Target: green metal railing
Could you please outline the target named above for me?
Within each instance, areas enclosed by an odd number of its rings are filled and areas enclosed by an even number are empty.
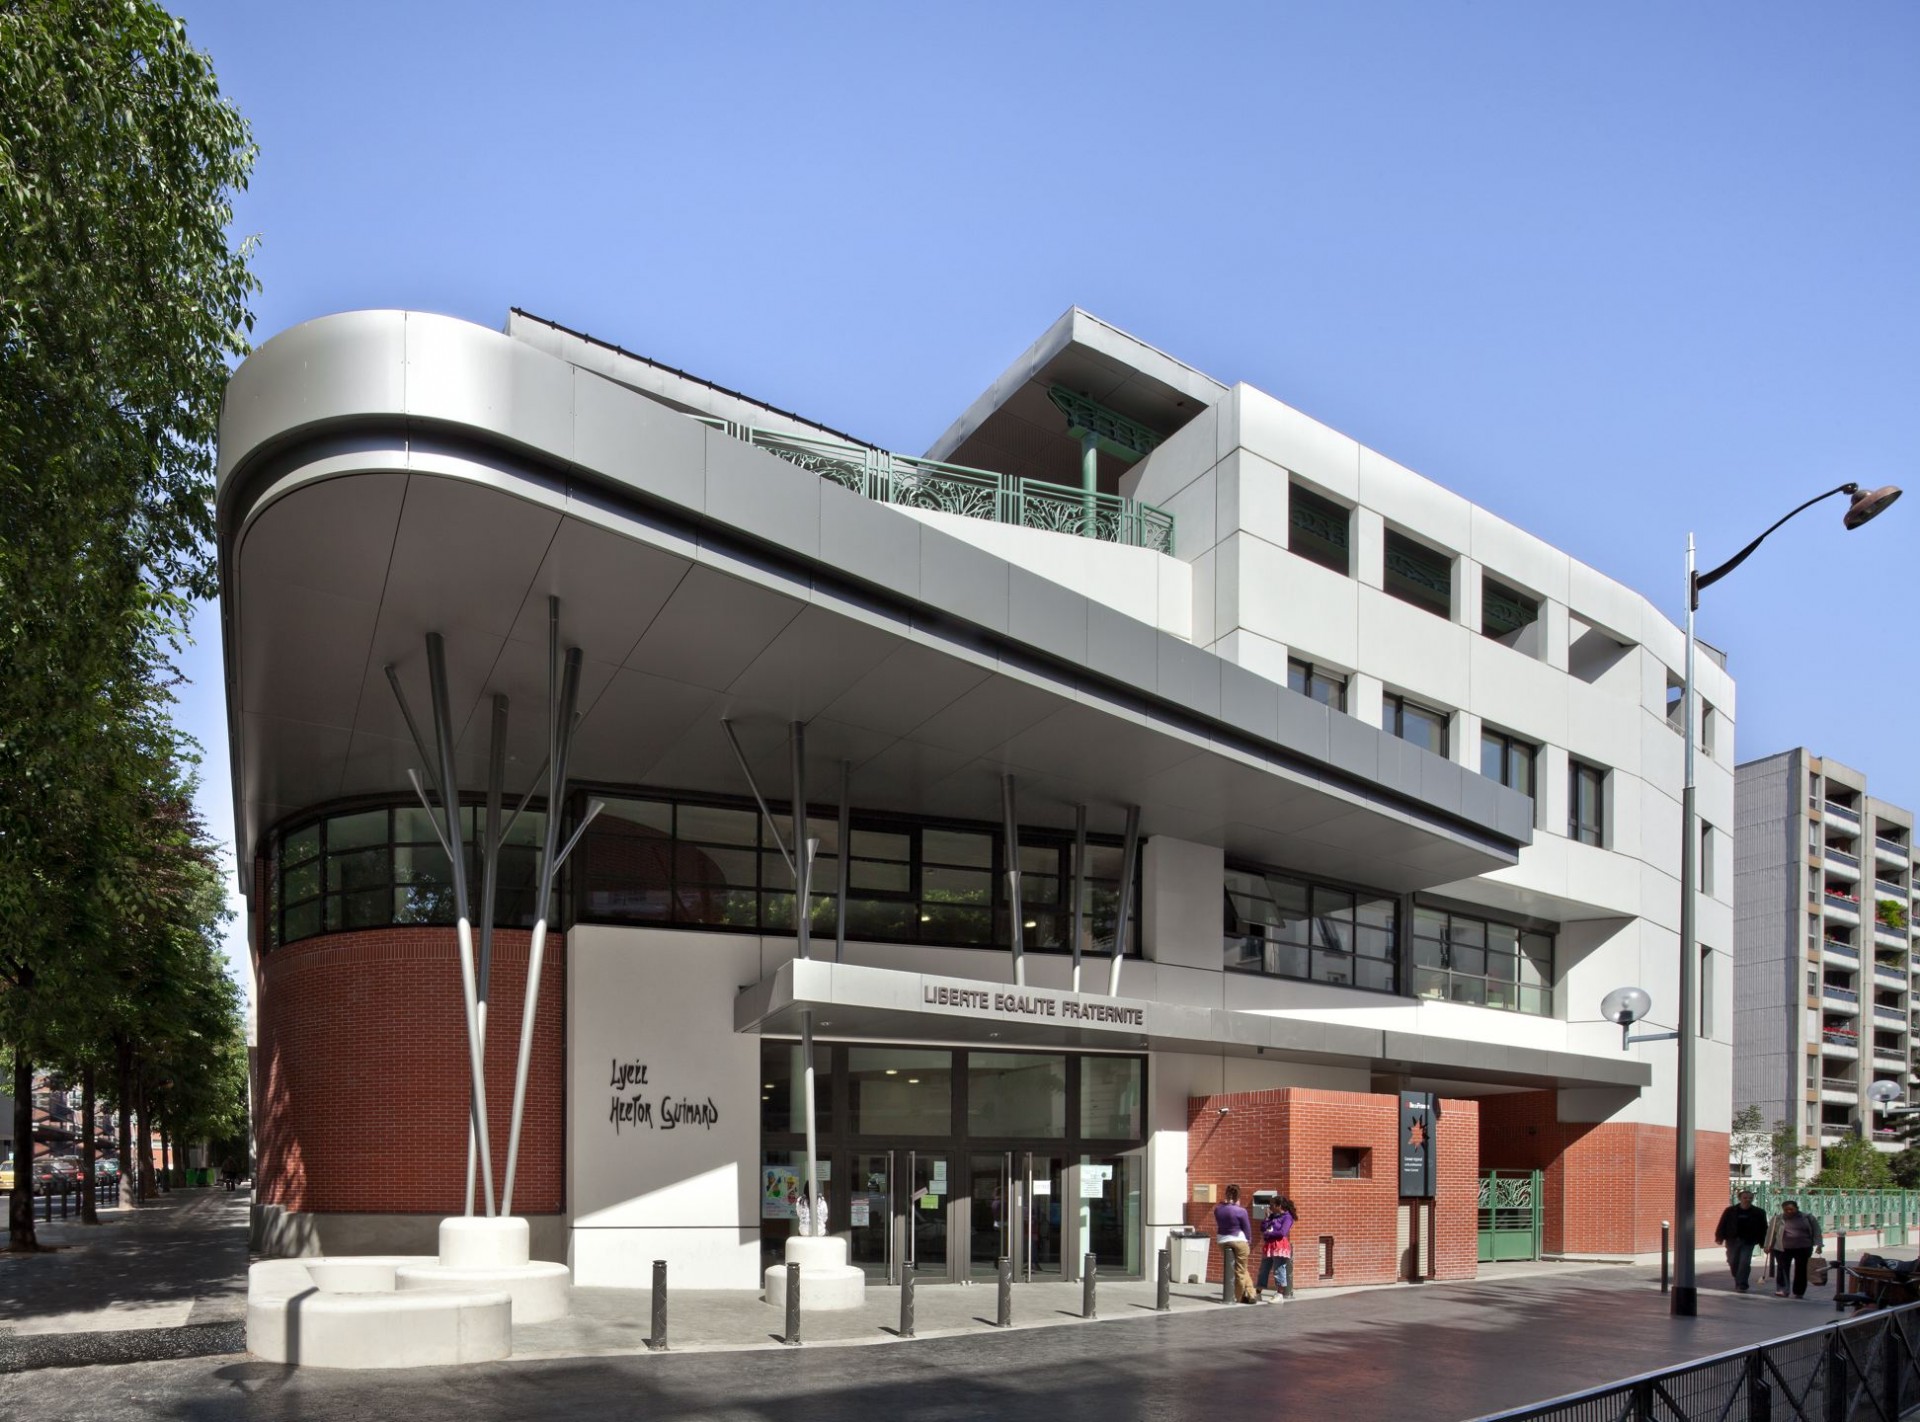
[[[1800,1209],[1815,1216],[1829,1236],[1837,1231],[1880,1230],[1883,1244],[1907,1244],[1910,1230],[1920,1218],[1920,1192],[1894,1189],[1826,1190],[1792,1189],[1765,1182],[1735,1181],[1731,1185],[1733,1193],[1746,1188],[1753,1191],[1756,1205],[1771,1215],[1777,1212],[1779,1201],[1793,1199]]]
[[[1537,1259],[1542,1252],[1542,1172],[1488,1170],[1480,1174],[1478,1205],[1478,1259],[1483,1262]]]
[[[875,501],[1085,537],[1172,554],[1174,545],[1174,516],[1162,508],[1108,494],[911,457],[825,438],[738,424],[712,417],[694,416],[707,424]]]

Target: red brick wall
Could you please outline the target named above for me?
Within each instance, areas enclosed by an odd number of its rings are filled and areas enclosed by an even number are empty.
[[[258,1199],[297,1211],[448,1214],[462,1209],[469,1124],[467,1045],[456,935],[451,927],[407,927],[321,935],[260,956],[256,1111]],[[515,1213],[555,1213],[563,1209],[564,938],[554,933],[547,938],[516,1181]],[[497,930],[494,935],[486,1071],[496,1190],[502,1182],[531,933],[523,930]]]
[[[1482,1100],[1480,1154],[1483,1169],[1543,1170],[1543,1245],[1548,1252],[1608,1254],[1651,1253],[1660,1247],[1660,1221],[1672,1219],[1674,1202],[1674,1130],[1670,1127],[1629,1123],[1559,1122],[1555,1092],[1541,1091],[1488,1097]],[[1696,1218],[1708,1233],[1729,1198],[1728,1134],[1699,1131],[1696,1135]]]
[[[1291,1197],[1301,1211],[1295,1238],[1295,1284],[1301,1288],[1316,1285],[1319,1237],[1334,1236],[1334,1284],[1389,1283],[1402,1276],[1397,1237],[1399,1203],[1397,1165],[1398,1099],[1393,1096],[1286,1088],[1190,1099],[1188,1186],[1212,1184],[1219,1199],[1227,1183],[1239,1183],[1246,1204],[1256,1189],[1271,1188]],[[1477,1190],[1480,1127],[1476,1101],[1442,1101],[1435,1217],[1437,1278],[1472,1278],[1477,1272]],[[1330,1170],[1335,1147],[1355,1147],[1370,1151],[1363,1179],[1334,1179]],[[1188,1201],[1185,1210],[1189,1226],[1213,1233],[1213,1205]],[[1220,1279],[1219,1251],[1212,1251],[1210,1278]]]

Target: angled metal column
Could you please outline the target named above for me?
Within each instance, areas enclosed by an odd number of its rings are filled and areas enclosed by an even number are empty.
[[[1014,985],[1025,986],[1023,923],[1023,908],[1020,891],[1019,853],[1014,778],[1011,774],[1002,774],[1003,823],[1009,908],[1010,946]]]
[[[1075,837],[1072,885],[1071,943],[1072,947],[1072,991],[1081,991],[1082,965],[1082,936],[1084,928],[1085,870],[1087,852],[1086,835],[1086,805],[1075,805]]]
[[[489,1163],[484,1174],[487,1215],[496,1214],[490,1163],[491,1159],[485,1091],[483,1048],[478,1021],[478,995],[465,849],[462,834],[455,757],[446,677],[444,639],[436,632],[426,638],[433,718],[440,770],[441,805],[445,823],[444,842],[451,861],[457,921],[456,926],[472,1081],[472,1130],[478,1144],[479,1159]]]
[[[1132,911],[1133,887],[1136,874],[1140,809],[1138,805],[1129,805],[1127,812],[1121,881],[1118,902],[1118,915],[1115,927],[1108,988],[1109,995],[1118,996],[1122,969]]]
[[[558,840],[562,821],[582,657],[579,647],[568,648],[562,674],[558,624],[559,598],[548,597],[549,626],[548,671],[548,791],[542,850],[536,881],[536,919],[529,952],[502,1199],[503,1211],[510,1214],[517,1173],[517,1161],[546,938],[555,882],[561,865],[598,810],[591,805],[574,835],[563,848]]]
[[[810,887],[812,855],[817,843],[807,837],[807,802],[805,780],[805,727],[797,720],[790,725],[790,754],[792,781],[791,828],[793,842],[794,909],[797,957],[804,962],[811,957]],[[817,1133],[816,1080],[813,1044],[813,1015],[811,1010],[802,1010],[803,1101],[805,1114],[805,1157],[808,1216],[815,1233],[825,1233],[818,1225]]]
[[[485,827],[481,841],[482,874],[477,975],[477,1019],[483,1066],[485,1057],[492,943],[496,913],[499,850],[502,838],[500,818],[505,768],[505,743],[508,721],[508,698],[496,693],[492,699],[492,717],[487,789]],[[465,1194],[465,1214],[472,1215],[475,1195],[479,1138],[470,1124]]]
[[[846,940],[847,904],[850,880],[850,763],[842,760],[837,825],[837,841],[836,936],[834,962],[843,961]]]

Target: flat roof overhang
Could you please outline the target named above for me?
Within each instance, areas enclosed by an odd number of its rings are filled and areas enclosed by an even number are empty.
[[[270,340],[235,372],[223,414],[219,480],[222,602],[237,819],[243,855],[282,816],[347,796],[404,792],[416,758],[383,671],[393,664],[420,719],[428,708],[424,635],[444,634],[461,787],[484,789],[489,696],[510,698],[507,792],[520,794],[545,755],[546,598],[560,597],[562,641],[584,649],[574,781],[742,794],[746,789],[719,724],[731,717],[769,797],[787,797],[787,723],[807,722],[810,799],[831,801],[843,760],[861,808],[997,821],[1001,772],[1019,776],[1021,822],[1066,827],[1084,803],[1096,831],[1117,832],[1125,803],[1141,805],[1142,831],[1223,846],[1233,854],[1398,891],[1458,880],[1511,864],[1532,831],[1527,799],[882,505],[871,502],[618,385],[496,333],[442,317],[374,311],[315,320]]]
[[[1607,1088],[1636,1091],[1651,1084],[1651,1066],[1622,1054],[1617,1058],[1423,1035],[1320,1020],[1055,990],[813,959],[788,961],[735,998],[735,1031],[774,1037],[799,1037],[803,1012],[811,1011],[820,1038],[1098,1051],[1191,1052],[1353,1068],[1486,1086],[1522,1089]]]

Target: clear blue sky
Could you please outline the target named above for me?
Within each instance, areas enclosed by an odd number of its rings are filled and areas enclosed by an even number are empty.
[[[1806,514],[1704,601],[1699,631],[1733,657],[1741,760],[1803,743],[1864,770],[1883,797],[1920,809],[1912,743],[1920,605],[1912,558],[1920,523],[1920,5],[1537,3],[756,5],[184,2],[189,33],[252,122],[262,152],[236,226],[260,239],[259,340],[305,318],[345,309],[405,305],[498,325],[515,304],[900,450],[919,452],[1061,311],[1076,303],[1222,380],[1247,380],[1644,591],[1677,620],[1687,531],[1712,565],[1800,500],[1848,479],[1915,489],[1880,523],[1846,536],[1835,505]],[[204,809],[231,833],[216,621],[205,615],[182,711],[209,751]]]

